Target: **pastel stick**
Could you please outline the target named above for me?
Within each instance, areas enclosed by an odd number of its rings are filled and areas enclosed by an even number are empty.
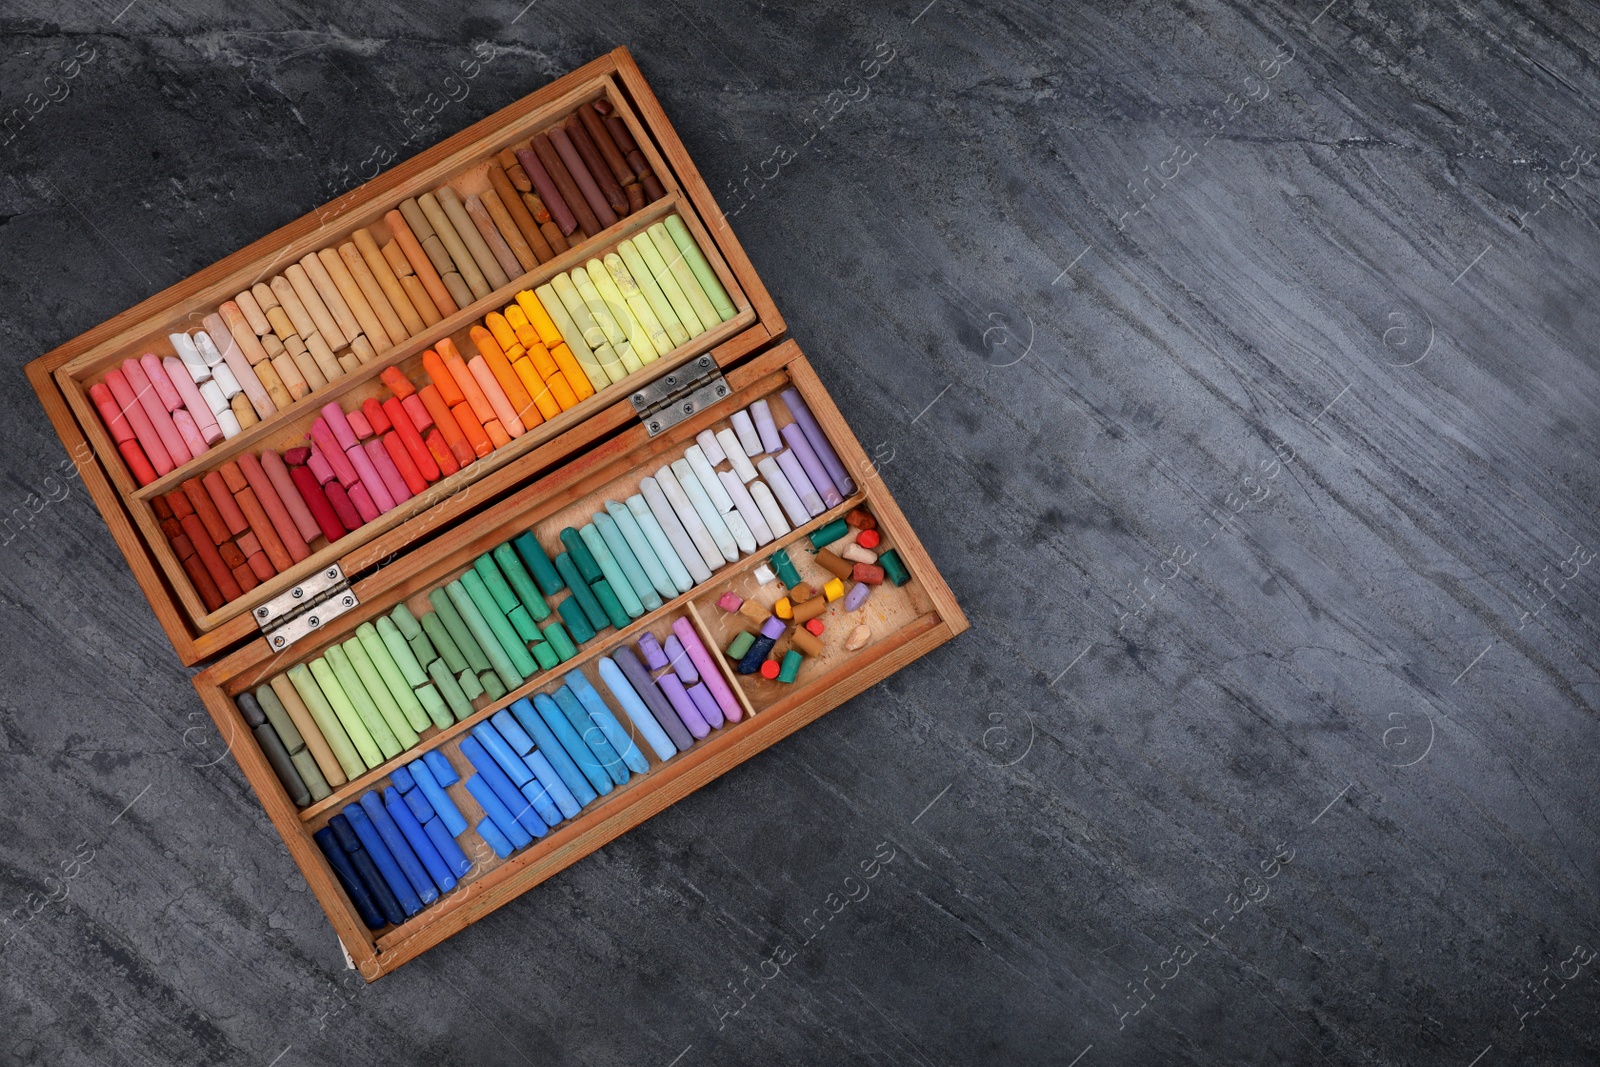
[[[581,736],[584,742],[616,785],[625,784],[629,777],[629,770],[602,731],[588,715],[586,710],[569,686],[564,685],[552,694],[555,703],[571,725]]]
[[[448,871],[458,878],[463,877],[472,869],[473,863],[467,856],[441,819],[436,817],[423,823],[424,830]]]
[[[484,781],[517,823],[533,838],[543,837],[548,831],[548,826],[535,809],[530,800],[519,791],[515,782],[508,776],[498,760],[493,757],[480,742],[481,734],[476,730],[473,735],[461,739],[459,749],[478,771],[478,777]],[[533,779],[532,774],[520,760],[515,761],[528,781]]]
[[[679,751],[685,751],[692,747],[694,739],[663,693],[654,683],[649,672],[628,647],[622,646],[613,650],[609,658],[620,671],[630,688],[643,703],[655,721]],[[610,683],[603,661],[601,665],[602,679]]]
[[[663,601],[619,525],[608,511],[594,513],[594,527],[604,541],[633,591],[646,611],[652,611],[662,606]],[[665,581],[664,570],[662,576]]]
[[[638,593],[598,528],[593,523],[587,524],[578,531],[585,545],[600,567],[613,592],[617,597],[624,611],[630,619],[637,618],[644,614],[645,607]]]
[[[678,557],[664,531],[655,519],[642,495],[634,495],[625,504],[607,500],[606,507],[624,534],[657,591],[666,600],[692,589],[692,578]]]
[[[673,551],[696,585],[709,580],[712,572],[700,550],[662,490],[656,478],[648,477],[641,480],[641,496],[648,506],[649,512],[664,532]]]
[[[490,786],[481,773],[472,776],[465,781],[465,787],[483,810],[492,824],[508,839],[513,848],[521,848],[533,842],[532,836]],[[483,832],[480,825],[479,833]]]
[[[458,836],[468,828],[468,823],[452,800],[439,783],[425,760],[418,759],[408,766],[418,790],[425,796],[436,815],[453,836]]]
[[[614,714],[581,671],[573,670],[563,677],[564,682],[576,696],[588,715],[631,771],[642,774],[648,771],[648,761],[633,739],[622,726]]]
[[[822,431],[809,407],[796,389],[790,387],[780,394],[795,424],[799,426],[836,487],[844,495],[855,493],[855,485],[839,457]]]
[[[389,920],[380,909],[375,898],[362,879],[350,857],[339,845],[332,830],[326,826],[313,834],[313,839],[330,865],[365,925],[370,929],[379,930],[389,921],[404,921],[403,912],[397,919]]]
[[[405,921],[407,914],[391,889],[347,817],[341,813],[331,817],[325,829],[331,831],[335,841],[350,860],[366,889],[372,896],[379,910],[389,923],[397,925]]]
[[[583,737],[555,700],[549,695],[540,693],[534,696],[534,705],[539,715],[561,746],[592,787],[592,791],[602,796],[609,794],[613,787],[611,778]]]
[[[537,712],[529,699],[524,698],[511,703],[509,710],[535,742],[537,751],[544,754],[549,764],[582,808],[596,799],[598,794],[543,716]]]
[[[389,848],[385,840],[360,803],[351,803],[342,809],[343,814],[357,835],[365,852],[371,859],[408,918],[419,913],[423,907],[423,900]],[[436,899],[436,887],[433,892]]]
[[[700,711],[689,696],[684,685],[675,673],[669,671],[658,677],[654,682],[669,701],[674,711],[695,738],[700,739],[706,737],[710,732],[712,725]],[[721,725],[722,720],[718,717],[716,725]]]
[[[368,818],[424,906],[440,898],[440,891],[386,808],[382,798],[374,790],[361,795],[359,806]]]
[[[386,812],[422,865],[427,876],[440,893],[446,893],[454,889],[457,883],[455,878],[412,811],[406,803],[397,789],[391,787],[384,791],[383,802]]]
[[[743,716],[743,708],[726,681],[689,619],[681,617],[673,621],[672,630],[679,638],[725,716],[730,722],[739,722]]]
[[[598,668],[603,683],[658,758],[664,761],[676,754],[679,750],[616,663],[606,657],[599,657]],[[634,768],[642,773],[647,770],[647,766]]]

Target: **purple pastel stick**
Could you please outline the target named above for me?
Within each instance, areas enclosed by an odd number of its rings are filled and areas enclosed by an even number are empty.
[[[787,627],[787,622],[772,615],[761,626],[761,635],[774,640],[782,636]]]
[[[684,681],[685,685],[693,685],[700,680],[699,673],[684,647],[676,634],[669,634],[665,647],[666,654],[671,663],[672,667]]]
[[[786,450],[776,457],[779,466],[786,479],[808,513],[812,517],[822,514],[826,510],[821,497],[792,450]]]
[[[537,191],[539,196],[563,235],[570,236],[577,227],[577,220],[538,157],[530,147],[515,148],[515,155]]]
[[[799,460],[808,477],[829,509],[842,503],[843,497],[830,478],[800,427],[792,423],[782,429],[782,437]]]
[[[744,715],[742,707],[720,672],[690,621],[681,617],[674,621],[672,628],[684,647],[727,720],[738,723]]]
[[[688,695],[682,683],[675,674],[669,672],[656,679],[657,684],[668,699],[676,713],[696,739],[703,738],[709,734],[711,727]]]
[[[650,670],[654,671],[668,666],[670,661],[657,639],[652,633],[646,632],[639,637],[638,646],[639,650]]]
[[[812,413],[795,388],[783,390],[781,396],[795,423],[800,425],[807,439],[834,483],[841,493],[848,495],[855,492],[855,485],[848,475],[844,466],[821,430]]]
[[[861,607],[869,597],[872,589],[869,584],[857,582],[844,597],[844,610],[853,611]]]
[[[691,686],[688,690],[688,694],[700,712],[709,719],[717,713],[718,709],[714,697],[709,693],[706,685],[702,683]],[[712,724],[719,727],[723,724],[719,721]]]

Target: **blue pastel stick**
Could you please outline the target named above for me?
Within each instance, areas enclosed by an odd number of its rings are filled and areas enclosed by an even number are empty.
[[[423,755],[424,763],[432,773],[437,784],[442,787],[447,787],[456,783],[461,780],[453,765],[443,753],[437,750],[431,750]]]
[[[403,794],[405,802],[418,822],[423,824],[435,817],[436,813],[421,788],[413,788],[411,791]]]
[[[524,827],[517,821],[480,774],[466,779],[465,786],[489,818],[502,832],[517,849],[532,843],[532,837]]]
[[[552,798],[563,817],[570,818],[576,815],[582,808],[558,773],[554,769],[542,751],[534,750],[527,754],[524,759],[540,784]]]
[[[478,823],[475,829],[479,835],[491,848],[499,858],[504,859],[510,856],[513,851],[512,843],[498,827],[491,818],[485,818]],[[469,780],[469,790],[471,782],[478,781],[475,777]]]
[[[540,716],[558,740],[562,749],[569,755],[598,795],[607,795],[613,787],[610,777],[584,740],[581,734],[568,719],[563,710],[551,696],[543,693],[534,695],[534,705]]]
[[[620,756],[629,769],[636,773],[645,773],[649,769],[648,761],[628,732],[624,730],[614,714],[582,672],[575,669],[564,676],[563,681],[575,694],[593,722],[598,726],[611,746]]]
[[[496,730],[519,757],[524,757],[534,748],[535,744],[508,709],[503,709],[494,714],[490,720]]]
[[[538,815],[510,777],[504,772],[495,758],[473,736],[461,739],[460,749],[512,816],[534,838],[543,837],[548,830],[547,825]],[[534,780],[531,773],[519,759],[519,764],[529,780]]]
[[[387,811],[382,798],[376,792],[370,791],[360,797],[360,805],[424,905],[433,903],[440,896],[438,888],[396,824]]]
[[[359,802],[346,805],[342,812],[356,833],[366,853],[377,868],[386,884],[397,900],[408,918],[422,911],[423,903],[415,889],[386,845],[383,838]]]
[[[331,829],[324,827],[313,834],[314,840],[328,861],[365,925],[374,930],[381,929],[385,924],[385,918],[381,913],[372,895],[357,872],[349,856],[339,845]]]
[[[326,828],[333,832],[334,838],[349,858],[366,889],[374,899],[379,910],[389,923],[397,925],[405,921],[407,914],[398,901],[371,857],[362,845],[361,841],[348,819],[343,815],[333,815]]]
[[[415,784],[407,768],[403,765],[391,771],[390,778],[392,785],[403,793],[408,792],[414,788]]]
[[[442,820],[452,836],[458,836],[466,831],[469,825],[449,796],[444,791],[430,767],[424,761],[415,761],[410,765],[412,775],[418,786],[418,791],[426,797],[438,817]]]
[[[671,599],[681,591],[676,587],[646,534],[625,504],[608,500],[605,506],[616,527],[621,533],[657,593],[664,599]],[[595,520],[599,526],[598,515]]]
[[[593,753],[615,784],[622,785],[628,780],[629,772],[620,757],[608,741],[604,732],[590,718],[581,702],[568,686],[564,685],[552,695],[559,708]]]
[[[535,740],[538,752],[543,754],[581,808],[596,799],[597,793],[578,766],[560,743],[550,727],[528,699],[524,698],[513,703],[510,708],[517,720]]]
[[[491,723],[481,723],[470,731],[510,780],[513,786],[517,788],[531,780],[532,776],[520,757],[504,739]]]
[[[520,791],[526,800],[532,804],[534,810],[547,825],[552,827],[560,823],[563,818],[542,783],[535,778],[520,787]]]
[[[456,881],[426,833],[398,790],[391,787],[385,791],[383,800],[387,811],[422,864],[428,876],[442,894],[455,889]]]
[[[608,657],[599,657],[598,667],[603,683],[622,706],[626,715],[653,750],[658,759],[665,761],[676,755],[678,750],[624,674],[621,668]]]
[[[459,879],[471,869],[472,863],[442,821],[436,817],[423,823],[423,828],[443,861],[452,874]]]

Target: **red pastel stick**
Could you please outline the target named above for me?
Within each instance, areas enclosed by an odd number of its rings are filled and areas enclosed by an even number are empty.
[[[417,471],[426,482],[438,481],[440,475],[439,467],[430,454],[420,433],[400,401],[391,398],[384,403],[385,412]]]
[[[406,487],[414,497],[427,489],[427,481],[422,476],[404,443],[397,432],[391,431],[382,438],[383,446],[394,466],[403,480]]]
[[[289,473],[322,534],[330,544],[338,540],[348,532],[326,494],[308,467],[304,466],[289,467]]]
[[[88,389],[89,394],[114,441],[118,443],[137,440],[133,429],[124,415],[107,385],[103,383],[96,383]]]

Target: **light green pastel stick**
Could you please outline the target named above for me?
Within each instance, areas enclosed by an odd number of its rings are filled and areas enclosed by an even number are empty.
[[[508,653],[474,602],[462,579],[447,584],[446,590],[457,611],[488,658],[491,667],[513,686],[520,685],[523,677],[512,663]],[[477,671],[481,679],[484,671]]]
[[[543,306],[596,391],[605,388],[610,382],[599,361],[583,338],[581,331],[571,317],[561,299],[550,284],[537,287],[535,293],[539,303]]]
[[[488,658],[461,617],[445,589],[437,588],[427,594],[435,609],[434,614],[438,615],[466,663],[475,673],[491,667]]]
[[[479,678],[486,694],[492,701],[497,701],[506,694],[506,688],[497,674],[492,670],[483,673]]]
[[[378,673],[385,687],[413,731],[418,733],[427,728],[428,719],[407,678],[390,653],[388,647],[375,627],[369,623],[363,623],[356,632],[364,650]],[[403,743],[406,739],[397,732]]]
[[[662,601],[616,522],[608,512],[604,511],[593,514],[594,524],[645,610],[654,610],[662,606]]]
[[[657,223],[646,231],[669,273],[675,280],[693,307],[695,315],[708,329],[721,322],[720,316],[698,281],[692,269],[678,249],[664,223]]]
[[[314,802],[325,798],[331,794],[331,789],[309,749],[303,749],[289,757],[300,775]]]
[[[511,544],[507,543],[496,547],[492,553],[493,558],[508,581],[530,617],[536,622],[541,621],[549,616],[551,610],[545,598],[540,592],[536,583]]]
[[[380,617],[376,623],[376,630],[397,666],[399,667],[408,685],[413,688],[426,682],[427,676],[403,633],[389,617]],[[418,625],[417,637],[423,636]]]
[[[692,338],[710,328],[700,318],[693,303],[684,292],[652,238],[646,233],[640,235],[634,242],[635,251],[644,262],[650,275],[667,299],[683,327]]]
[[[389,724],[381,714],[357,672],[343,646],[335,644],[327,650],[324,657],[345,697],[357,714],[385,758],[391,758],[404,751]],[[359,651],[359,642],[351,638],[351,642]]]
[[[526,644],[540,641],[539,630],[523,606],[519,602],[506,616],[521,640]]]
[[[542,670],[549,670],[559,665],[561,659],[548,641],[541,641],[532,647],[532,651]]]
[[[624,294],[604,262],[599,259],[591,259],[586,265],[589,276],[616,323],[623,332],[632,351],[643,365],[656,361],[660,354],[648,332],[636,318]]]
[[[277,734],[287,753],[292,755],[300,751],[305,747],[303,738],[281,701],[269,685],[263,684],[256,689],[255,693],[258,703]]]
[[[579,529],[580,537],[600,567],[605,579],[609,584],[629,619],[640,617],[644,612],[643,604],[598,529],[591,522]]]
[[[390,614],[391,620],[405,637],[409,641],[421,634],[422,630],[418,621],[405,604],[397,604]]]
[[[352,781],[366,770],[380,765],[384,758],[364,720],[348,697],[325,656],[309,663],[309,671],[315,683],[314,691],[332,710],[360,757],[360,766],[353,770],[346,765],[346,773]],[[296,688],[310,707],[316,707],[311,694],[297,682]],[[292,668],[290,674],[293,682],[295,670],[300,668]]]
[[[665,224],[674,242],[688,263],[696,278],[723,321],[733,318],[737,312],[726,291],[680,216],[675,214],[666,217]]]
[[[658,557],[646,534],[626,505],[608,499],[605,504],[607,512],[626,541],[636,561],[642,568],[651,585],[660,598],[670,599],[678,593],[662,562]]]
[[[603,259],[604,266],[635,320],[645,332],[658,355],[667,355],[675,346],[645,295],[643,290],[619,254],[610,252]]]
[[[558,662],[564,662],[574,657],[577,653],[576,646],[562,624],[558,621],[553,621],[543,629],[547,644],[558,657]]]
[[[475,699],[483,694],[483,690],[477,674],[468,668],[460,672],[456,677],[459,686],[468,699]]]
[[[287,678],[309,711],[338,763],[348,778],[355,778],[365,771],[366,765],[351,742],[349,734],[306,666],[302,664],[291,668],[286,673]]]
[[[606,333],[595,320],[573,278],[566,274],[561,274],[552,279],[550,286],[556,295],[570,322],[576,326],[583,341],[592,351],[594,358],[610,382],[621,381],[626,372],[607,338]]]
[[[403,751],[413,747],[420,739],[399,705],[359,636],[354,636],[340,645],[367,694]],[[382,641],[373,636],[380,649]],[[396,672],[397,680],[403,681]]]
[[[693,586],[693,579],[652,512],[642,494],[636,494],[627,499],[626,505],[639,527],[643,530],[654,553],[665,568],[676,590],[675,595],[689,591]]]
[[[446,701],[432,683],[425,683],[415,688],[416,695],[434,725],[442,730],[453,724],[454,719]]]
[[[575,266],[568,272],[573,284],[609,345],[627,372],[638,370],[642,365],[639,357],[632,349],[627,334],[610,309],[592,277],[584,266]],[[602,266],[600,273],[605,274]]]
[[[519,600],[490,554],[486,552],[474,561],[473,568],[484,583],[502,614],[507,614],[519,604]]]
[[[468,665],[465,657],[455,643],[441,617],[434,611],[423,616],[421,622],[427,638],[452,673],[457,673],[466,669]]]
[[[474,710],[469,697],[465,694],[456,678],[440,659],[429,666],[429,673],[437,689],[457,721],[468,718]]]
[[[420,633],[407,642],[416,660],[424,669],[435,660],[440,658],[439,654],[425,633]]]
[[[660,287],[650,269],[631,239],[626,239],[618,243],[617,251],[628,272],[655,315],[658,322],[674,348],[689,341],[690,335],[675,311],[671,302]]]
[[[513,682],[502,672],[508,688],[515,686],[536,671],[536,663],[527,650],[526,643],[520,639],[476,570],[469,570],[458,579],[490,630],[492,638],[505,652],[517,680]]]

